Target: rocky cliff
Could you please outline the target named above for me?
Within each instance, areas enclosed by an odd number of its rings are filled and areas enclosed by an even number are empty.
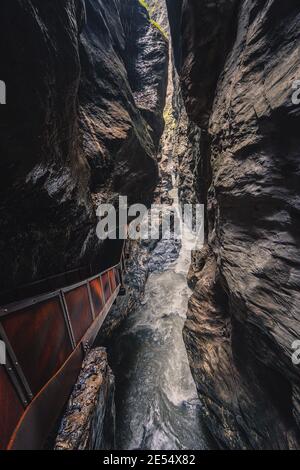
[[[7,105],[1,109],[0,144],[1,148],[0,215],[1,227],[0,258],[1,268],[0,279],[2,291],[89,264],[101,257],[101,247],[95,232],[97,221],[95,211],[97,203],[114,201],[119,194],[128,195],[133,202],[149,201],[158,176],[156,158],[158,142],[163,129],[162,115],[166,91],[168,46],[165,37],[150,21],[148,13],[138,0],[121,1],[87,0],[54,0],[50,2],[6,0],[1,4],[0,33],[1,79],[7,84]]]
[[[207,243],[202,252],[194,253],[189,285],[195,290],[190,302],[184,334],[191,366],[203,407],[203,414],[211,431],[222,447],[234,449],[278,449],[299,448],[300,407],[299,390],[299,370],[292,362],[292,342],[300,337],[299,298],[299,226],[298,218],[299,180],[299,128],[300,108],[292,103],[293,83],[299,76],[300,59],[298,50],[300,15],[298,2],[292,0],[250,1],[167,0],[177,68],[180,75],[182,92],[189,118],[203,129],[198,157],[198,199],[206,204],[207,220]]]

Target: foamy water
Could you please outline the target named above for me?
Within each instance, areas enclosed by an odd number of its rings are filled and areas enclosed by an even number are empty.
[[[191,252],[196,242],[196,236],[186,229],[180,250],[175,262],[165,267],[163,257],[158,257],[157,270],[150,275],[146,284],[145,297],[140,307],[128,317],[114,345],[115,371],[117,378],[117,449],[124,449],[171,450],[190,449],[209,449],[211,445],[205,434],[201,421],[201,407],[198,399],[195,385],[192,378],[182,334],[189,299],[191,292],[187,285],[187,275],[191,259]],[[170,240],[161,240],[156,249],[163,253],[170,249]],[[170,195],[174,198],[174,203],[178,204],[177,191],[173,190]],[[178,244],[174,244],[174,249],[178,249]]]

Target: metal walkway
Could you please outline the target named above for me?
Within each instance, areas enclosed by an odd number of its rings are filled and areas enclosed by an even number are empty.
[[[0,309],[0,339],[6,344],[6,365],[0,365],[0,449],[8,449],[21,450],[42,448],[61,414],[79,374],[84,356],[92,346],[99,331],[120,290],[124,265],[123,251],[120,263],[101,273],[76,284],[49,293],[11,304]]]

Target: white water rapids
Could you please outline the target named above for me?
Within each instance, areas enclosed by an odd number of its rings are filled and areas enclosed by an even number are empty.
[[[151,257],[155,257],[155,251],[159,251],[157,270],[151,273],[146,283],[145,296],[139,308],[130,314],[119,332],[113,345],[114,369],[117,380],[116,400],[117,416],[117,449],[176,450],[187,449],[191,450],[212,448],[201,423],[201,407],[189,367],[186,349],[183,341],[182,332],[186,316],[188,302],[191,292],[187,284],[187,275],[191,259],[191,251],[195,245],[195,235],[186,230],[177,259],[168,266],[164,266],[164,252],[167,260],[168,252],[179,249],[173,241],[163,239],[158,244]],[[178,203],[177,192],[174,188],[169,195]]]

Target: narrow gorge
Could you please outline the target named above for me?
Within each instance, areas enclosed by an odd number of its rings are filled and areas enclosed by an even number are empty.
[[[0,78],[6,85],[6,105],[0,107],[1,186],[0,288],[0,339],[9,341],[9,361],[28,323],[10,329],[6,315],[13,304],[29,297],[59,295],[74,353],[80,350],[83,356],[61,411],[54,413],[50,431],[42,444],[44,449],[69,450],[277,450],[300,449],[300,365],[292,359],[296,343],[300,349],[299,280],[300,266],[298,206],[299,193],[300,103],[295,104],[295,83],[300,85],[300,7],[297,0],[144,0],[5,0],[0,8]],[[166,211],[159,215],[160,236],[155,239],[98,239],[99,206],[114,206],[121,227],[120,195],[130,205],[151,207],[160,205]],[[87,281],[87,300],[93,305],[92,283],[101,272],[117,276],[109,280],[110,294],[102,306],[105,314],[92,341],[77,342],[67,292]],[[17,408],[2,411],[0,398],[0,448],[10,446],[20,426]],[[58,341],[63,335],[56,323],[48,325],[37,342],[39,320],[47,316],[46,308],[39,313],[29,339],[30,347],[39,357],[41,344],[47,344],[49,334]],[[203,238],[190,227],[182,212],[185,205],[203,207]],[[178,219],[182,228],[181,237],[161,233],[168,208],[174,210],[170,232]],[[20,395],[29,394],[22,361],[22,370],[15,370],[22,383]],[[0,395],[6,396],[5,382],[0,369]],[[84,311],[84,299],[77,297],[76,313]],[[148,220],[136,227],[141,234],[148,226]],[[28,395],[35,405],[41,394],[42,386],[35,397]],[[1,435],[14,413],[13,425]],[[130,214],[127,232],[136,221]],[[48,345],[47,360],[55,353]],[[52,375],[58,376],[63,359]],[[107,296],[100,276],[102,295]],[[41,367],[32,360],[31,367]]]

